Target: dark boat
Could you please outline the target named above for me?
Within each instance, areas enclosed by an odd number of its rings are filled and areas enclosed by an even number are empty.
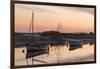
[[[79,40],[70,40],[68,41],[69,45],[69,50],[74,50],[80,48],[82,48],[82,42]]]
[[[29,45],[25,48],[27,48],[27,51],[26,58],[34,57],[39,55],[48,53],[49,51],[49,46],[51,45],[43,44],[42,43],[40,44]]]

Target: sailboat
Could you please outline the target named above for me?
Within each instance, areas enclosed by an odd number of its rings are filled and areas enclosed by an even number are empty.
[[[48,54],[49,49],[49,45],[41,43],[37,43],[37,42],[34,37],[34,12],[32,12],[32,21],[29,28],[29,32],[31,32],[31,36],[29,36],[33,39],[32,40],[27,42],[26,47],[27,52],[26,53],[26,59],[31,58],[32,58],[32,63],[33,65],[33,61],[38,61],[39,62],[46,63],[46,62],[38,60],[36,60],[33,58],[42,54]],[[31,42],[31,43],[30,44],[30,42]],[[27,63],[28,65],[28,62]]]

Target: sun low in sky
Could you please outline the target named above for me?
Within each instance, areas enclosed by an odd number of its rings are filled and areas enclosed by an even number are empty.
[[[64,33],[79,32],[94,32],[94,8],[90,8],[76,7],[59,6],[55,6],[41,5],[36,5],[32,4],[34,5],[24,4],[15,4],[15,32],[28,32],[30,24],[32,21],[32,11],[34,14],[33,18],[34,24],[34,31],[37,32],[52,31],[58,30],[57,29],[57,27],[60,22],[61,25],[61,29],[62,29]]]

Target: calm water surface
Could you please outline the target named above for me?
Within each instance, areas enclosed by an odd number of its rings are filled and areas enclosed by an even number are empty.
[[[93,61],[94,61],[94,44],[88,44],[90,43],[86,44],[84,44],[80,47],[75,48],[77,49],[71,49],[65,45],[55,46],[50,46],[49,50],[49,54],[44,54],[34,57],[34,59],[46,62],[46,63],[39,62],[37,61],[33,61],[34,66],[36,64],[45,64],[60,63],[65,63],[78,62]],[[26,58],[26,54],[27,52],[25,47],[20,47],[22,48],[15,48],[15,63],[16,67],[18,65],[27,65],[27,62],[25,56]],[[30,57],[28,60],[28,65],[32,65],[32,62]],[[25,50],[24,51],[24,52],[21,51]]]

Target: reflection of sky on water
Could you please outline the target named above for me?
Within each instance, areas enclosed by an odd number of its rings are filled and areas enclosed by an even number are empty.
[[[91,45],[88,43],[89,44],[85,44],[81,47],[83,48],[78,48],[74,50],[70,50],[69,52],[69,48],[65,45],[61,46],[54,46],[50,47],[49,52],[49,56],[48,54],[44,54],[39,56],[34,57],[34,59],[35,59],[47,62],[48,64],[52,63],[50,64],[55,63],[64,63],[77,62],[92,61],[94,61],[94,44]],[[26,65],[27,64],[26,62],[25,55],[26,57],[26,52],[22,53],[22,50],[26,48],[16,48],[15,51],[15,58],[16,56],[15,61],[15,65]],[[34,64],[42,64],[44,63],[34,61]],[[28,63],[31,65],[32,64],[31,59],[28,59]]]

